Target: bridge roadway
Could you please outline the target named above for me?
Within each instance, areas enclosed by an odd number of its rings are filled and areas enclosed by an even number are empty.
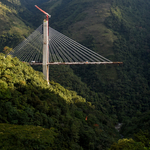
[[[123,64],[123,62],[91,62],[85,61],[87,62],[50,62],[46,64],[49,65],[77,65],[90,64]],[[28,63],[31,65],[43,65],[43,63],[33,62]]]

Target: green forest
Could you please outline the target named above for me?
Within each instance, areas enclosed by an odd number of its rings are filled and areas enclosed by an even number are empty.
[[[150,73],[149,69],[150,63],[150,45],[149,41],[150,37],[150,0],[104,0],[85,0],[81,1],[77,0],[46,0],[42,1],[38,0],[1,0],[0,5],[0,103],[0,149],[12,150],[29,149],[43,150],[47,149],[94,150],[150,150],[150,88]],[[36,66],[32,67],[27,63],[19,61],[16,57],[7,56],[5,49],[10,50],[14,48],[40,25],[45,16],[33,6],[36,4],[53,16],[50,20],[50,26],[85,46],[111,60],[123,62],[121,65],[96,65],[50,66],[50,85],[44,79],[41,66]],[[121,127],[118,131],[115,127],[121,122]]]

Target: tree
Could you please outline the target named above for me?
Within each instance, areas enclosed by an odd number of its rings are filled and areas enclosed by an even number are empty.
[[[13,49],[7,46],[5,46],[3,50],[3,51],[6,55],[10,53],[11,52],[13,52]]]
[[[119,143],[114,143],[109,150],[145,150],[144,145],[144,144],[140,142],[136,142],[132,139],[121,139],[117,142]]]

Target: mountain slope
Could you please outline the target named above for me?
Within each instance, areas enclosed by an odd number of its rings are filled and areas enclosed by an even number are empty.
[[[115,39],[115,37],[111,31],[104,26],[104,19],[110,15],[110,8],[111,4],[109,0],[105,1],[96,1],[98,0],[90,1],[59,1],[61,0],[55,2],[53,1],[49,1],[52,3],[47,3],[46,2],[47,6],[43,4],[43,7],[52,14],[51,23],[52,21],[51,26],[60,31],[64,33],[70,37],[92,49],[97,52],[103,55],[109,57],[107,56],[113,55],[112,46],[113,42]]]
[[[136,114],[139,111],[145,111],[149,110],[150,104],[148,100],[150,91],[149,80],[149,35],[149,23],[150,25],[149,16],[149,0],[143,1],[125,1],[121,0],[109,1],[76,1],[69,0],[65,1],[55,1],[51,1],[45,5],[43,3],[42,7],[52,14],[51,25],[58,30],[88,47],[108,58],[114,61],[122,61],[124,64],[120,66],[71,66],[72,71],[76,76],[77,80],[83,82],[78,86],[75,84],[71,84],[73,76],[69,78],[69,74],[65,77],[67,82],[60,80],[59,74],[61,74],[62,70],[58,71],[55,75],[51,74],[51,79],[71,89],[77,90],[79,94],[85,93],[87,100],[94,102],[98,102],[103,100],[108,109],[115,112],[121,121]],[[81,89],[80,85],[85,85]],[[93,96],[91,99],[91,91]],[[86,91],[87,86],[89,90]]]
[[[109,39],[112,35],[115,40],[115,37],[108,28],[109,32],[104,35],[99,34],[106,32],[102,29],[107,29],[104,24],[105,18],[110,15],[109,9],[110,5],[109,1],[62,1],[56,0],[58,1],[50,1],[42,4],[40,7],[48,12],[53,16],[50,19],[50,26],[65,34],[79,42],[84,45],[96,51],[101,54],[104,52],[108,59],[109,58],[115,59],[114,56],[111,45],[112,45],[113,41]],[[107,81],[112,81],[117,79],[117,74],[116,69],[112,66],[97,66],[87,65],[89,66],[70,66],[72,67],[64,66],[50,66],[50,80],[54,80],[67,88],[79,92],[77,93],[86,98],[89,102],[93,102],[95,106],[99,108],[100,110],[107,111],[115,117],[114,110],[111,106],[107,101],[107,95],[103,95],[103,89],[102,85],[104,85],[102,80]],[[81,30],[78,31],[76,23],[80,23]],[[96,7],[98,12],[100,12],[98,16],[95,12],[95,7]],[[101,27],[95,29],[94,33],[93,30],[94,30],[93,25]],[[40,11],[37,16],[44,16]],[[77,29],[70,30],[73,25]],[[105,46],[102,51],[101,42]],[[97,45],[95,42],[95,40],[100,41]],[[101,13],[101,7],[105,7]],[[83,22],[87,22],[86,29],[84,26],[86,23]],[[104,106],[108,106],[107,110]],[[102,25],[105,28],[101,28]],[[95,33],[97,35],[94,37]],[[108,50],[103,50],[106,48]],[[105,43],[109,43],[108,45]],[[97,92],[99,89],[99,93]],[[90,20],[87,19],[90,18]],[[92,15],[91,13],[92,10]]]
[[[10,1],[4,1],[2,0],[0,3],[0,20],[1,24],[0,33],[0,51],[2,51],[5,46],[9,46],[13,48],[14,47],[21,42],[21,40],[25,37],[31,32],[31,28],[28,26],[29,24],[19,16],[19,12],[25,13],[25,9],[22,5],[21,7],[20,1],[14,1],[13,3]],[[16,2],[18,3],[15,3]]]
[[[13,149],[17,150],[22,149],[22,150],[29,149],[52,149],[52,147],[55,147],[54,142],[54,138],[58,137],[57,136],[57,134],[54,129],[55,128],[47,129],[43,128],[38,126],[38,127],[30,125],[23,125],[25,126],[19,125],[12,125],[4,123],[0,123],[0,148],[3,149]]]
[[[0,56],[0,102],[0,124],[3,128],[2,133],[4,134],[0,134],[0,147],[8,148],[7,141],[11,141],[13,147],[14,142],[14,138],[18,140],[17,146],[21,149],[26,147],[26,142],[29,142],[28,146],[30,150],[38,145],[37,149],[43,149],[47,146],[53,145],[52,149],[87,149],[99,147],[105,149],[110,146],[115,139],[118,138],[118,134],[114,127],[112,120],[107,113],[103,113],[100,111],[96,110],[94,106],[83,98],[75,93],[77,92],[70,91],[64,88],[58,84],[51,81],[49,86],[43,78],[42,73],[35,71],[29,66],[25,63],[21,62],[16,58],[11,58],[11,56],[5,57],[2,53]],[[39,139],[40,141],[34,138],[35,134],[32,132],[41,129],[37,134],[41,135],[44,139]],[[48,143],[45,141],[47,136],[51,131],[52,134]],[[34,131],[28,133],[30,138],[26,138],[26,131],[30,131],[32,127]],[[28,125],[26,130],[24,126],[17,126],[20,125]],[[41,126],[48,129],[43,129],[40,127],[34,127],[35,126]],[[5,131],[10,131],[11,134]],[[10,129],[15,128],[14,131]],[[6,123],[6,125],[2,124],[1,123]],[[18,138],[20,134],[21,138]],[[11,124],[15,124],[15,126]],[[2,126],[6,126],[5,128]],[[21,130],[23,133],[22,135]]]

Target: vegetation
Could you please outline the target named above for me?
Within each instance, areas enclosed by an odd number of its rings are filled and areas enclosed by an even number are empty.
[[[1,126],[7,132],[0,131],[1,140],[4,145],[0,145],[6,149],[10,149],[5,141],[5,135],[10,143],[15,143],[14,139],[9,137],[15,137],[19,141],[15,145],[22,149],[28,145],[28,149],[32,149],[34,144],[36,149],[45,149],[50,147],[53,149],[105,149],[111,147],[110,150],[124,149],[149,149],[149,143],[150,139],[149,135],[150,131],[149,124],[150,90],[149,65],[150,67],[149,54],[150,45],[149,40],[150,22],[149,18],[150,10],[150,4],[149,0],[141,1],[143,0],[111,0],[85,0],[81,1],[75,0],[70,0],[42,1],[36,0],[37,4],[52,15],[50,22],[51,26],[56,29],[91,49],[113,61],[122,61],[124,65],[116,66],[94,66],[90,65],[80,66],[50,66],[50,78],[51,84],[48,86],[41,73],[35,71],[25,63],[20,62],[17,58],[12,59],[10,56],[6,57],[1,54],[0,59],[1,68],[0,79],[0,118]],[[44,17],[38,10],[32,9],[31,4],[35,4],[35,0],[20,0],[16,1],[12,0],[2,0],[0,4],[0,20],[1,24],[0,31],[0,51],[5,49],[6,53],[14,47],[25,37],[31,32],[32,28],[40,25]],[[120,132],[125,138],[110,146],[119,136],[113,126],[119,122],[123,122],[123,126]],[[51,132],[49,143],[43,137],[39,140],[34,137],[38,134],[42,136]],[[29,139],[26,136],[26,132],[32,129],[34,130]],[[22,138],[18,139],[18,134],[23,130]],[[41,67],[35,67],[36,70],[41,70]],[[34,134],[38,129],[40,133]],[[28,128],[25,132],[24,127]]]
[[[7,46],[5,46],[3,52],[7,55],[11,52],[13,52],[13,49]]]
[[[139,133],[138,131],[138,133],[134,135],[134,141],[132,138],[128,139],[124,139],[126,138],[118,140],[118,143],[114,143],[109,150],[149,150],[150,148],[150,136],[149,132],[145,131],[144,133],[141,129]]]
[[[8,46],[12,48],[13,48],[18,44],[25,38],[23,37],[29,36],[27,35],[31,32],[31,28],[27,25],[29,25],[29,23],[21,18],[20,15],[21,12],[27,15],[27,14],[24,7],[19,5],[21,5],[21,2],[19,1],[1,0],[0,5],[0,20],[1,24],[0,31],[0,52],[2,52],[4,47],[7,45]],[[29,14],[28,15],[29,17]]]
[[[78,67],[74,66],[70,68],[57,67],[59,73],[54,72],[54,77],[51,73],[51,78],[66,87],[75,90],[89,101],[96,105],[96,108],[100,110],[105,110],[113,116],[117,115],[118,122],[124,122],[121,132],[125,137],[133,137],[132,135],[139,132],[140,129],[144,130],[149,128],[148,116],[141,120],[143,113],[141,112],[147,112],[150,106],[149,99],[149,93],[150,89],[149,82],[149,52],[150,46],[148,42],[149,40],[149,27],[150,21],[148,17],[150,4],[148,0],[143,2],[144,1],[134,1],[114,0],[111,5],[109,16],[105,17],[105,21],[101,23],[106,27],[102,29],[105,31],[107,26],[107,34],[110,36],[109,28],[113,33],[113,43],[111,53],[112,55],[107,56],[103,51],[101,46],[101,50],[98,51],[99,52],[108,58],[112,60],[122,61],[124,64],[118,67],[104,66],[82,66]],[[73,23],[69,26],[65,23],[67,29],[61,31],[66,33],[86,46],[93,49],[93,50],[97,51],[97,45],[96,39],[97,37],[95,32],[93,32],[93,36],[86,36],[84,41],[82,34],[86,35],[83,29],[85,28],[88,33],[91,33],[89,29],[93,31],[91,26],[89,17],[86,11],[89,21],[88,23],[85,18],[77,23]],[[149,149],[149,146],[144,146],[143,141],[129,140],[124,139],[119,143],[123,143],[123,141],[128,141],[124,143],[133,143],[127,147],[125,145],[121,148],[128,149],[137,149],[137,147],[143,149]],[[63,79],[64,69],[68,71],[66,72],[67,82],[63,83],[65,81],[60,79],[60,74]],[[66,7],[72,4],[73,6],[72,0],[64,6]],[[108,50],[105,46],[106,53],[110,54],[109,48]],[[100,29],[94,26],[98,34]],[[104,39],[99,39],[100,43],[104,42]],[[58,20],[59,24],[63,24],[63,21]],[[90,7],[84,5],[80,6],[85,6],[85,10]],[[74,80],[78,83],[79,84],[74,84]],[[79,28],[81,24],[84,28]],[[104,12],[99,14],[102,16]],[[131,122],[129,118],[133,118]],[[78,34],[82,37],[77,37]],[[95,21],[91,23],[95,24]],[[69,70],[73,69],[73,71],[69,71]],[[76,76],[72,75],[76,73]],[[92,11],[89,12],[92,14]],[[60,18],[63,20],[63,17]],[[94,14],[92,17],[94,18]],[[86,25],[84,24],[86,21]],[[81,87],[78,85],[82,85]],[[138,114],[142,113],[141,115]]]
[[[14,149],[18,150],[23,149],[21,150],[30,149],[48,149],[50,150],[54,148],[54,139],[57,138],[57,134],[54,129],[55,128],[46,129],[39,126],[38,127],[30,125],[23,125],[25,126],[19,125],[13,125],[1,123],[0,126],[0,148],[3,149]]]
[[[148,148],[144,146],[145,145],[141,142],[137,142],[132,139],[120,139],[117,144],[116,142],[114,145],[113,144],[109,150],[149,150],[149,146]]]
[[[115,61],[122,61],[124,65],[118,66],[94,66],[90,65],[86,66],[71,66],[71,68],[63,67],[57,66],[57,72],[55,72],[53,67],[51,67],[51,71],[55,73],[51,75],[51,79],[59,83],[69,89],[77,91],[81,95],[94,104],[96,103],[96,107],[101,109],[100,103],[109,113],[119,116],[118,117],[119,122],[122,122],[134,116],[140,112],[144,112],[148,111],[150,106],[149,99],[149,93],[150,89],[149,82],[149,46],[148,42],[149,38],[149,26],[150,20],[146,17],[149,12],[149,1],[138,1],[136,2],[133,0],[129,2],[127,1],[114,0],[109,6],[110,2],[98,1],[95,0],[94,2],[88,1],[89,6],[84,3],[85,1],[81,3],[78,3],[82,9],[81,10],[82,13],[86,12],[88,16],[79,21],[75,22],[71,19],[69,25],[65,22],[66,18],[70,16],[69,12],[66,14],[69,15],[64,17],[58,14],[60,11],[64,12],[69,6],[73,6],[77,5],[72,1],[64,1],[65,5],[65,8],[60,6],[58,7],[64,9],[57,11],[57,6],[53,12],[55,17],[55,11],[57,14],[57,22],[52,23],[52,25],[57,28],[55,24],[60,25],[66,24],[64,29],[58,29],[67,34],[78,41],[99,53],[108,58]],[[110,40],[112,43],[109,49],[105,47],[105,53],[103,53],[102,45],[101,45],[96,42],[102,43],[106,46]],[[107,6],[107,16],[105,11],[100,12],[101,7],[97,7],[101,5],[104,9]],[[95,16],[90,6],[96,11],[100,13],[99,16]],[[97,23],[100,27],[105,26],[105,28],[95,28]],[[94,20],[89,20],[96,17],[100,24]],[[105,38],[99,38],[102,34],[106,34]],[[103,15],[103,21],[100,22],[101,18],[99,17]],[[64,71],[62,70],[67,70],[66,75],[63,75]],[[97,46],[102,48],[98,51]],[[78,84],[74,84],[75,79]],[[61,78],[65,78],[66,80],[61,80]],[[91,33],[87,37],[87,33]],[[110,37],[114,37],[111,41]],[[92,14],[91,17],[88,13]],[[90,12],[86,11],[90,9]],[[99,36],[97,38],[97,32]],[[59,20],[59,15],[61,18]],[[106,40],[105,44],[103,42]],[[84,31],[85,29],[86,33]]]
[[[150,123],[149,119],[150,115],[150,111],[143,113],[139,113],[138,115],[134,117],[130,120],[126,121],[123,125],[120,132],[122,132],[120,133],[127,137],[131,137],[135,134],[133,133],[138,133],[140,129],[141,130],[144,131],[142,132],[147,131],[147,133],[150,132],[150,127],[149,129]]]
[[[6,56],[2,54],[0,56],[0,67],[1,65],[0,74],[0,125],[1,127],[0,132],[1,140],[0,147],[6,149],[12,148],[25,149],[26,145],[30,149],[46,149],[47,147],[51,147],[51,149],[97,149],[97,147],[105,149],[118,137],[118,133],[115,131],[112,119],[108,115],[96,110],[94,106],[90,103],[85,101],[85,99],[78,95],[74,92],[65,89],[57,83],[51,82],[49,86],[44,79],[42,73],[35,71],[29,66],[25,63],[21,62],[16,58],[11,58],[11,56],[4,57]],[[13,145],[14,141],[17,144]],[[8,145],[7,142],[12,143]]]

